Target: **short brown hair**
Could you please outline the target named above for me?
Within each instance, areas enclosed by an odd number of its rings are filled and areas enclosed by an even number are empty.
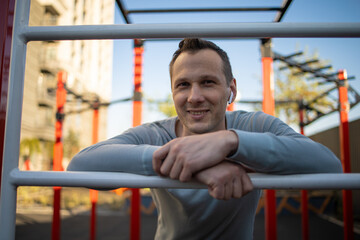
[[[192,52],[194,53],[200,50],[206,49],[210,49],[215,51],[221,58],[223,62],[223,72],[225,76],[228,86],[233,78],[232,70],[229,59],[227,53],[215,44],[213,42],[197,38],[185,38],[179,43],[179,47],[175,52],[171,61],[169,65],[170,75],[171,78],[172,76],[172,69],[175,62],[179,55],[184,52]]]

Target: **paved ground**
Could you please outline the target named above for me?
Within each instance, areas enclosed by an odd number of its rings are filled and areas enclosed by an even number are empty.
[[[52,217],[51,212],[38,212],[22,211],[17,214],[16,240],[34,240],[51,239],[51,221]],[[99,212],[97,218],[97,239],[104,240],[115,240],[129,239],[129,216],[123,213],[103,212]],[[61,239],[68,240],[74,240],[89,239],[89,224],[90,220],[88,212],[80,212],[73,214],[67,212],[63,212],[61,226]],[[333,223],[315,215],[311,215],[309,220],[310,230],[310,239],[319,240],[332,240],[343,239],[343,234],[342,227],[337,224]],[[290,239],[295,240],[301,240],[301,220],[299,215],[282,215],[278,217],[278,240],[286,240]],[[156,216],[142,215],[141,222],[141,240],[153,239],[156,226]],[[255,222],[254,240],[258,240],[265,239],[264,234],[264,219],[262,215],[258,215]],[[360,233],[356,233],[354,240],[360,240]]]

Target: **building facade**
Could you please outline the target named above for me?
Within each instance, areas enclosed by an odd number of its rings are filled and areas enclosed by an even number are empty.
[[[65,116],[63,123],[63,135],[64,153],[63,166],[66,167],[67,163],[76,152],[85,147],[92,144],[92,128],[93,108],[95,101],[106,102],[110,101],[112,73],[112,63],[113,45],[112,40],[78,40],[74,41],[36,41],[28,43],[26,61],[21,133],[20,156],[20,167],[24,166],[25,160],[30,160],[30,169],[35,170],[52,170],[53,148],[55,137],[56,107],[56,97],[57,75],[61,70],[67,73],[66,86],[68,90],[66,103],[64,108]],[[114,24],[114,0],[31,0],[29,26],[82,25]],[[99,111],[99,140],[105,139],[107,130],[107,107],[101,107]]]

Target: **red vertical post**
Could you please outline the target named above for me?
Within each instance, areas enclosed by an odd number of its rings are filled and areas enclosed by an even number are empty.
[[[65,86],[67,75],[65,71],[60,71],[57,75],[57,81],[56,102],[56,106],[57,110],[56,114],[55,135],[55,140],[53,162],[53,171],[63,171],[62,163],[63,153],[62,133],[62,129],[64,117],[64,106],[66,102],[66,91]],[[54,187],[54,198],[53,211],[52,234],[52,239],[56,240],[60,239],[60,207],[61,191],[61,187]]]
[[[143,40],[134,39],[134,56],[135,54],[134,63],[134,82],[133,117],[133,127],[137,126],[141,124],[142,112],[142,91],[141,87],[142,79],[142,71],[143,51],[144,53],[143,44]],[[132,189],[131,208],[131,213],[130,236],[130,240],[140,240],[140,194],[139,189]]]
[[[5,128],[6,115],[7,101],[8,89],[9,73],[11,53],[11,45],[12,37],[13,21],[15,4],[15,0],[4,0],[1,2],[0,15],[0,97],[0,159],[0,188],[1,190],[1,185],[3,157],[4,138]]]
[[[27,158],[24,163],[24,166],[26,171],[30,171],[30,158]]]
[[[262,39],[261,46],[262,61],[263,83],[263,110],[265,114],[275,115],[274,85],[273,70],[273,62],[271,44],[271,39]],[[277,239],[277,230],[276,207],[276,195],[275,190],[265,190],[265,240],[273,240]]]
[[[348,98],[348,88],[347,75],[346,70],[340,70],[338,73],[338,86],[339,100],[340,122],[339,131],[340,139],[340,143],[341,159],[344,173],[351,173],[350,148],[349,136],[349,132],[348,113],[350,109]],[[342,190],[343,200],[343,210],[344,232],[344,240],[350,240],[354,239],[353,228],[353,222],[352,199],[352,190]]]
[[[308,205],[308,194],[307,190],[301,190],[301,202],[302,222],[302,239],[304,240],[308,240],[309,238],[309,224]],[[306,135],[304,133],[304,104],[302,100],[301,100],[299,104],[299,112],[300,132],[302,135]]]
[[[90,229],[90,238],[91,240],[95,240],[96,238],[96,207],[98,199],[98,191],[96,190],[92,190],[91,188],[90,193],[90,199],[92,208],[91,209]],[[98,142],[98,138],[99,120],[99,103],[97,100],[93,105],[93,122],[92,127],[93,125],[92,134],[92,144],[94,144]]]

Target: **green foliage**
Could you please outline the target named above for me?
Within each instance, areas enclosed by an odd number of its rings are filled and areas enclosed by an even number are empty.
[[[52,196],[53,194],[52,188],[45,187],[39,187],[33,186],[31,187],[19,187],[18,190],[18,194],[17,205],[21,208],[27,208],[31,206],[51,206],[53,202]]]
[[[17,204],[19,208],[23,208],[28,209],[32,207],[48,207],[53,205],[53,192],[54,194],[53,188],[49,187],[40,187],[33,186],[29,187],[20,187],[18,190],[18,195]],[[64,209],[71,209],[83,206],[85,207],[89,207],[91,206],[89,198],[89,191],[85,189],[75,188],[62,188],[61,207]]]
[[[20,145],[20,155],[29,157],[30,156],[35,153],[39,153],[40,151],[40,143],[39,139],[35,138],[25,138],[21,140]]]
[[[80,148],[79,139],[79,135],[73,130],[71,128],[67,135],[64,139],[63,144],[63,153],[64,157],[68,158],[72,158],[78,151],[79,153]]]
[[[174,104],[172,99],[172,95],[170,94],[169,94],[165,101],[161,101],[156,103],[157,105],[158,110],[166,116],[168,117],[172,117],[177,116],[177,115]]]
[[[51,207],[53,206],[53,197],[54,191],[52,187],[22,186],[18,188],[17,207],[21,209],[35,209]],[[61,191],[61,208],[69,210],[78,209],[91,209],[91,204],[89,194],[89,190],[84,188],[69,188],[63,187]],[[126,206],[126,194],[119,196],[112,192],[108,191],[100,191],[97,204],[99,208],[109,210],[123,210]]]
[[[91,205],[89,195],[87,190],[84,194],[84,191],[74,191],[66,189],[64,192],[62,199],[62,204],[63,208],[68,209],[72,209],[81,206],[90,207]]]
[[[44,144],[45,151],[46,155],[46,158],[51,159],[53,158],[54,152],[54,141],[46,141]]]

